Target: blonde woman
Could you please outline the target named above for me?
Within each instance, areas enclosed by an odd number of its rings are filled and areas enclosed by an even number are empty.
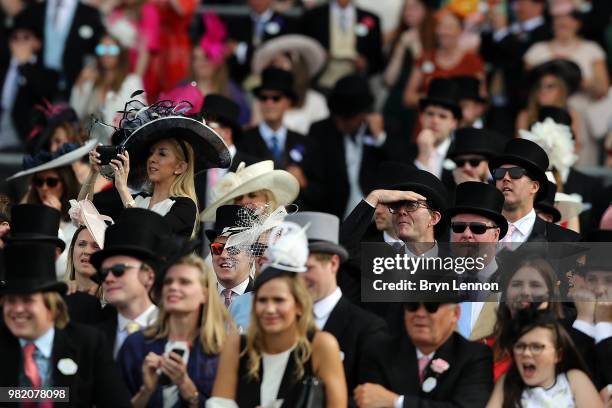
[[[171,406],[194,407],[200,406],[210,395],[217,370],[218,356],[226,339],[226,331],[231,325],[229,316],[216,293],[214,274],[210,268],[204,264],[203,260],[195,255],[187,255],[176,262],[168,269],[161,283],[161,301],[159,307],[159,316],[155,324],[141,332],[134,333],[128,337],[119,352],[117,360],[122,372],[124,380],[132,396],[133,407],[160,407]]]
[[[199,223],[197,198],[195,191],[194,178],[197,173],[211,167],[227,168],[231,162],[229,151],[220,136],[202,122],[179,114],[181,106],[164,101],[147,107],[136,101],[132,101],[127,104],[120,131],[129,134],[123,142],[126,149],[123,153],[119,153],[105,166],[111,173],[124,208],[137,207],[151,210],[165,217],[175,234],[188,237],[194,237]],[[103,166],[102,157],[97,148],[90,152],[89,158],[92,166],[92,172],[89,179],[83,187],[79,200],[87,198]],[[132,195],[128,184],[137,191],[142,190],[139,194]]]

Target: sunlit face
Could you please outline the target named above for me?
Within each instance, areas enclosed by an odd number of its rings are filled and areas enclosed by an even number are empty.
[[[58,172],[54,170],[47,170],[34,174],[32,182],[42,203],[50,196],[54,196],[60,201],[64,192],[64,187]]]
[[[539,184],[537,181],[530,179],[527,173],[518,179],[512,179],[508,171],[501,180],[496,180],[496,188],[503,193],[505,199],[504,204],[504,210],[511,211],[515,210],[521,206],[533,202],[539,188]],[[517,167],[516,165],[510,164],[506,164],[499,167],[506,168]]]
[[[586,288],[590,290],[594,294],[596,298],[609,301],[612,300],[612,271],[589,271],[585,273],[585,282]]]
[[[281,123],[285,112],[291,107],[291,100],[281,92],[269,90],[262,90],[258,97],[261,109],[261,112],[263,120],[268,123]]]
[[[452,130],[456,129],[458,122],[451,110],[440,106],[432,105],[428,105],[420,114],[420,120],[422,128],[431,130],[434,134],[437,142],[439,143],[448,138]]]
[[[316,302],[326,297],[333,292],[336,286],[336,273],[339,263],[338,257],[325,261],[318,260],[313,254],[310,254],[306,264],[307,272],[299,275],[303,278],[310,293],[314,301]]]
[[[555,38],[560,38],[564,39],[569,38],[574,38],[578,32],[580,27],[580,22],[572,16],[568,14],[566,15],[560,15],[553,17],[552,21],[553,23],[553,30]]]
[[[117,68],[119,61],[119,55],[112,55],[107,52],[103,55],[98,55],[99,62],[102,67],[107,70],[111,70]],[[105,47],[114,46],[120,47],[120,44],[114,40],[110,37],[104,36],[99,43]]]
[[[201,47],[198,46],[193,48],[192,55],[192,66],[193,72],[195,79],[200,80],[208,79],[212,78],[218,69],[218,65],[208,59],[207,55]]]
[[[436,25],[435,34],[436,32],[436,37],[440,46],[444,48],[451,48],[455,46],[462,31],[462,26],[458,17],[451,13],[444,13]]]
[[[230,289],[238,285],[248,279],[251,266],[251,257],[243,251],[235,252],[224,248],[220,256],[211,252],[213,268],[219,282],[224,288]],[[227,241],[228,237],[217,237],[214,242],[224,243]]]
[[[556,374],[555,366],[561,360],[554,341],[554,335],[551,329],[543,327],[538,327],[533,329],[521,336],[513,346],[513,355],[515,364],[523,381],[527,386],[534,387],[543,387],[547,388],[554,384]]]
[[[280,334],[294,329],[297,323],[298,315],[302,313],[301,308],[292,293],[288,281],[284,278],[274,278],[262,285],[255,294],[254,304],[255,312],[259,326],[264,333],[269,334]]]
[[[28,340],[33,340],[37,339],[48,331],[54,324],[54,319],[52,313],[44,304],[43,294],[39,292],[31,294],[23,295],[10,294],[3,296],[2,301],[4,322],[12,334],[16,337]]]
[[[167,272],[163,282],[162,295],[164,309],[169,313],[183,313],[198,312],[203,304],[206,304],[208,295],[206,288],[202,287],[200,276],[200,271],[196,266],[179,264],[171,267]]]
[[[457,166],[457,172],[465,174],[470,180],[476,179],[484,182],[488,180],[489,175],[488,164],[488,160],[484,156],[473,154],[466,154],[464,155],[459,155],[454,159],[456,164],[459,163],[464,164],[460,167]],[[480,161],[476,166],[472,166],[470,161]]]
[[[414,312],[404,310],[404,322],[408,335],[415,346],[421,349],[436,349],[444,343],[453,332],[457,321],[460,315],[460,307],[456,304],[441,304],[435,313],[429,313],[421,303],[418,310]]]
[[[59,126],[55,128],[55,129],[49,143],[49,151],[52,153],[56,152],[63,144],[70,142],[69,135],[64,126]]]
[[[559,106],[563,101],[562,85],[561,81],[558,77],[551,75],[544,75],[538,83],[537,96],[537,101],[540,106]]]
[[[144,267],[142,262],[135,258],[128,256],[119,255],[106,258],[101,265],[102,268],[108,268],[118,264],[129,266],[119,278],[110,272],[101,284],[104,292],[104,297],[107,302],[118,307],[122,307],[127,305],[136,300],[148,297],[148,293],[154,282],[155,275],[153,271]]]
[[[96,272],[95,268],[90,264],[90,256],[95,252],[99,251],[100,248],[93,238],[89,231],[85,228],[80,231],[74,244],[72,259],[75,271],[78,274],[83,275],[89,278],[93,276]]]
[[[487,229],[484,234],[476,234],[467,226],[463,233],[456,233],[451,230],[451,242],[466,242],[483,243],[498,242],[500,229],[498,228]],[[495,223],[490,219],[480,215],[472,214],[458,214],[452,218],[451,222],[480,223],[489,226],[495,226]]]
[[[149,180],[153,183],[158,183],[174,179],[186,170],[186,163],[180,159],[173,144],[168,140],[161,140],[152,146],[147,162],[147,173]]]
[[[266,192],[263,190],[257,190],[234,198],[234,205],[241,205],[252,209],[261,208],[268,204],[268,198]]]
[[[392,214],[390,213],[387,205],[380,203],[376,206],[374,215],[374,219],[377,231],[392,231],[393,227]]]
[[[408,27],[413,28],[419,28],[426,15],[426,10],[424,5],[421,0],[406,0],[404,4],[403,16],[404,22]]]
[[[518,270],[510,280],[506,292],[507,304],[512,314],[519,310],[529,307],[532,302],[543,302],[539,308],[546,308],[549,303],[545,301],[549,298],[550,292],[542,275],[538,270],[531,266],[524,266]]]
[[[405,207],[403,207],[398,211],[392,215],[392,219],[396,234],[398,238],[405,242],[426,242],[426,236],[429,230],[433,231],[433,227],[438,221],[429,209],[421,207],[414,211],[407,211]]]

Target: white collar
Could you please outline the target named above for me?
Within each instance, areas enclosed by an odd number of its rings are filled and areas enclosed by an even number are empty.
[[[493,258],[491,262],[490,262],[481,270],[476,274],[477,278],[480,282],[485,283],[489,282],[491,276],[497,271],[498,267],[496,260],[496,258]]]
[[[251,17],[254,22],[256,22],[261,19],[261,21],[266,22],[270,20],[272,18],[273,14],[273,10],[269,7],[265,12],[261,14],[257,14],[253,12],[250,13]]]
[[[523,22],[515,22],[511,27],[511,31],[515,33],[519,33],[522,31],[530,32],[537,28],[545,22],[543,16],[538,16],[531,19],[527,20]]]
[[[233,292],[239,295],[240,295],[244,294],[249,283],[249,278],[248,276],[245,280],[236,286],[232,288],[230,288]],[[218,282],[218,286],[219,294],[222,294],[222,291],[226,289],[220,282]]]
[[[435,351],[432,352],[426,355],[417,347],[416,346],[417,361],[421,359],[422,357],[427,356],[430,361],[433,357],[435,353]]]
[[[341,13],[346,13],[350,18],[355,11],[355,7],[352,2],[347,5],[346,7],[342,8],[338,5],[336,1],[331,1],[330,4],[331,10],[334,14],[338,15]]]
[[[385,231],[383,231],[383,238],[385,243],[392,244],[398,242],[402,244],[404,244],[404,242],[396,238],[394,238],[389,234]]]
[[[522,235],[523,237],[527,237],[530,233],[536,220],[536,214],[534,209],[532,208],[530,212],[526,214],[526,215],[515,222],[512,223],[515,227]]]
[[[336,305],[342,297],[342,292],[338,286],[331,294],[313,304],[313,313],[316,318],[322,318],[330,315]]]
[[[53,346],[55,330],[53,326],[47,332],[35,340],[33,342],[37,350],[47,359],[51,357]],[[22,348],[32,341],[19,338],[19,343]]]
[[[449,136],[441,143],[435,148],[435,150],[439,157],[445,158],[448,152],[451,142],[451,137]]]
[[[434,241],[434,246],[422,254],[421,256],[428,258],[431,257],[437,257],[438,255],[439,248],[436,241],[435,243]],[[414,254],[409,250],[407,245],[405,245],[405,253],[410,257],[415,257],[420,256]]]
[[[118,330],[123,331],[128,323],[133,322],[137,323],[141,328],[149,327],[157,318],[158,309],[155,305],[151,305],[140,315],[135,319],[131,320],[118,313]]]

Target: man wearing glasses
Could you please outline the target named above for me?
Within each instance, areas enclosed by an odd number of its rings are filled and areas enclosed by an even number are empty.
[[[534,202],[546,197],[548,185],[548,180],[545,173],[549,165],[548,157],[545,151],[535,143],[528,140],[519,138],[510,140],[506,145],[503,153],[489,162],[489,167],[495,181],[496,188],[502,192],[505,198],[503,214],[509,223],[508,233],[501,241],[506,242],[521,243],[529,241],[564,242],[572,242],[580,240],[580,236],[574,232],[543,220],[537,217],[534,208]]]
[[[375,407],[405,407],[432,406],[442,402],[455,406],[485,406],[493,387],[492,358],[491,350],[486,345],[468,341],[454,330],[460,314],[460,307],[455,303],[423,302],[425,303],[405,303],[403,312],[405,335],[393,337],[375,338],[365,349],[370,351],[365,353],[360,374],[360,385],[354,390],[354,397],[358,407],[362,408]]]
[[[116,224],[109,226],[105,232],[104,249],[91,255],[90,262],[98,271],[96,277],[102,288],[106,302],[117,308],[117,318],[107,320],[99,326],[114,346],[114,356],[116,356],[127,336],[152,324],[157,318],[157,309],[149,295],[155,281],[156,272],[161,263],[160,254],[163,250],[162,239],[171,235],[171,229],[163,217],[150,210],[135,208],[125,209]]]

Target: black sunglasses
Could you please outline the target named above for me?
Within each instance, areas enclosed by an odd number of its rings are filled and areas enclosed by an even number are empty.
[[[512,179],[519,179],[525,175],[526,175],[527,171],[526,169],[519,167],[512,167],[508,168],[498,168],[494,170],[492,175],[495,180],[500,180],[504,178],[507,172]]]
[[[33,179],[33,182],[34,186],[39,187],[39,188],[46,184],[48,187],[53,188],[57,186],[59,184],[60,180],[59,178],[55,177],[39,178],[37,177]]]
[[[489,226],[484,223],[478,222],[451,222],[451,228],[454,233],[463,233],[468,227],[472,233],[477,235],[481,235],[485,233],[489,229],[494,229],[499,227],[492,225],[494,226]]]
[[[109,273],[112,273],[115,277],[119,278],[124,275],[127,270],[135,268],[142,269],[143,267],[143,263],[139,266],[132,265],[126,264],[116,264],[109,267],[103,268],[98,269],[98,276],[99,282],[103,282],[105,280]]]
[[[464,167],[466,163],[469,163],[471,167],[475,167],[479,166],[482,161],[484,161],[484,159],[480,158],[472,158],[470,159],[455,159],[454,161],[457,167],[460,168]]]
[[[419,309],[421,305],[423,305],[428,313],[436,313],[438,310],[441,304],[440,302],[407,302],[403,305],[405,310],[411,312],[415,312]]]
[[[403,200],[405,201],[400,201],[388,204],[388,208],[390,213],[395,214],[403,208],[408,212],[412,212],[416,211],[420,207],[429,209],[430,207],[423,201],[415,201]]]
[[[260,101],[264,102],[268,100],[271,100],[275,102],[279,102],[282,97],[281,95],[268,95],[260,94],[257,97]]]

